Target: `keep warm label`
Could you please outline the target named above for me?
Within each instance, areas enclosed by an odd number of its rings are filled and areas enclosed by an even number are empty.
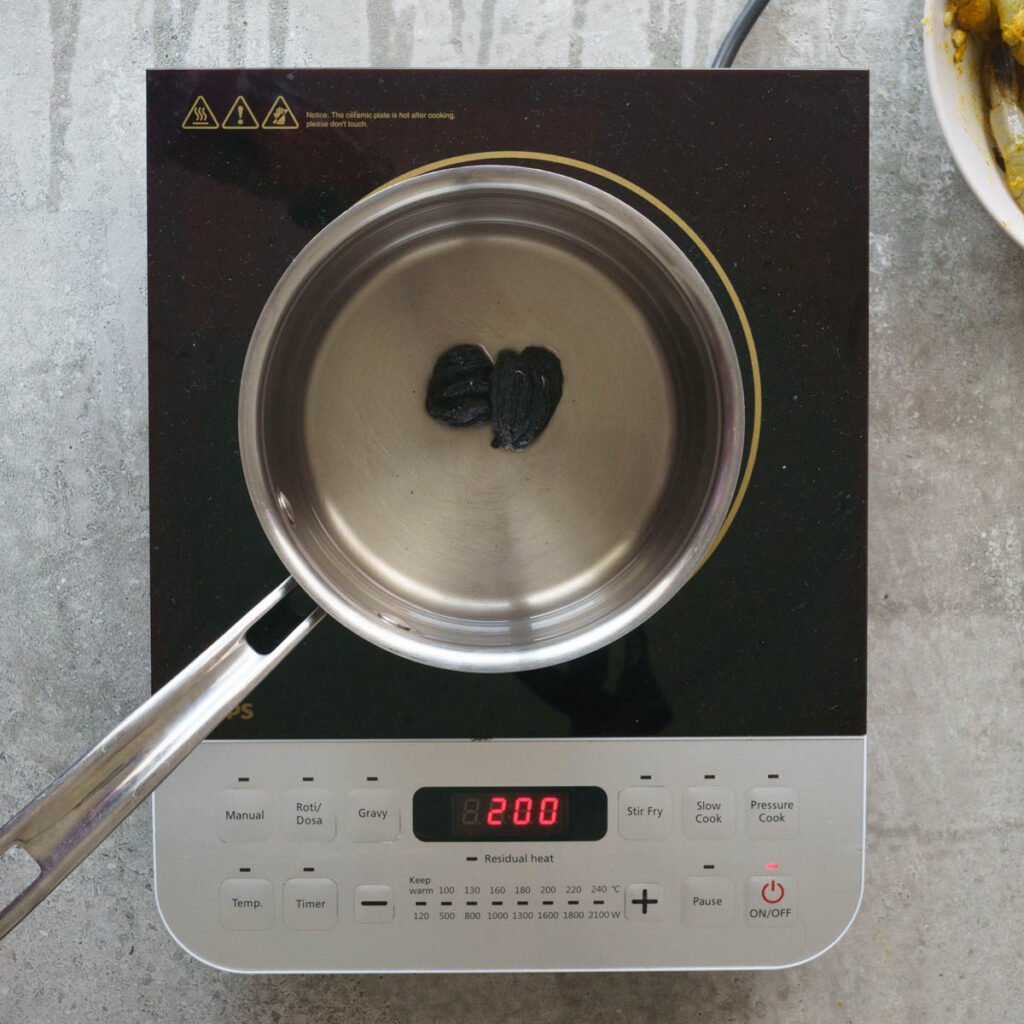
[[[336,812],[333,794],[329,790],[303,787],[289,790],[284,794],[283,816],[284,830],[289,839],[300,841],[316,841],[327,842],[332,840],[336,833]]]

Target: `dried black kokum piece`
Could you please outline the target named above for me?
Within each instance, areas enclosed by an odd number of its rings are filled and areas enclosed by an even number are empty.
[[[563,377],[560,361],[556,355],[546,348],[531,346],[518,353],[508,349],[500,353],[494,367],[491,379],[491,417],[494,434],[492,447],[510,450],[521,450],[534,441],[548,424],[562,395]]]
[[[490,387],[493,365],[487,352],[478,345],[462,344],[450,348],[439,357],[435,365],[427,388],[426,409],[432,418],[448,425],[460,427],[488,421],[491,417]]]

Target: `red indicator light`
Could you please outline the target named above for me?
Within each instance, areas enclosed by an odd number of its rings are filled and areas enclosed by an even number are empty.
[[[776,870],[780,867],[778,863],[765,863],[765,870],[772,871]]]

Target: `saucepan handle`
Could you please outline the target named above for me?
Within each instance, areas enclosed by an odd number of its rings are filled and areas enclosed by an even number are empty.
[[[128,816],[283,658],[292,651],[325,616],[318,607],[267,653],[258,653],[246,640],[247,633],[296,586],[290,577],[117,727],[0,829],[0,855],[18,845],[38,863],[40,873],[0,911],[0,940],[22,920]]]

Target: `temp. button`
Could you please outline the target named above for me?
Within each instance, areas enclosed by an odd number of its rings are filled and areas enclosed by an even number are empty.
[[[632,840],[653,840],[669,838],[671,831],[671,800],[669,792],[665,787],[632,787],[624,789],[619,793],[618,815],[618,829],[621,837]]]
[[[396,840],[400,832],[400,813],[398,792],[390,789],[364,788],[350,791],[348,798],[346,833],[353,842],[384,842]]]

